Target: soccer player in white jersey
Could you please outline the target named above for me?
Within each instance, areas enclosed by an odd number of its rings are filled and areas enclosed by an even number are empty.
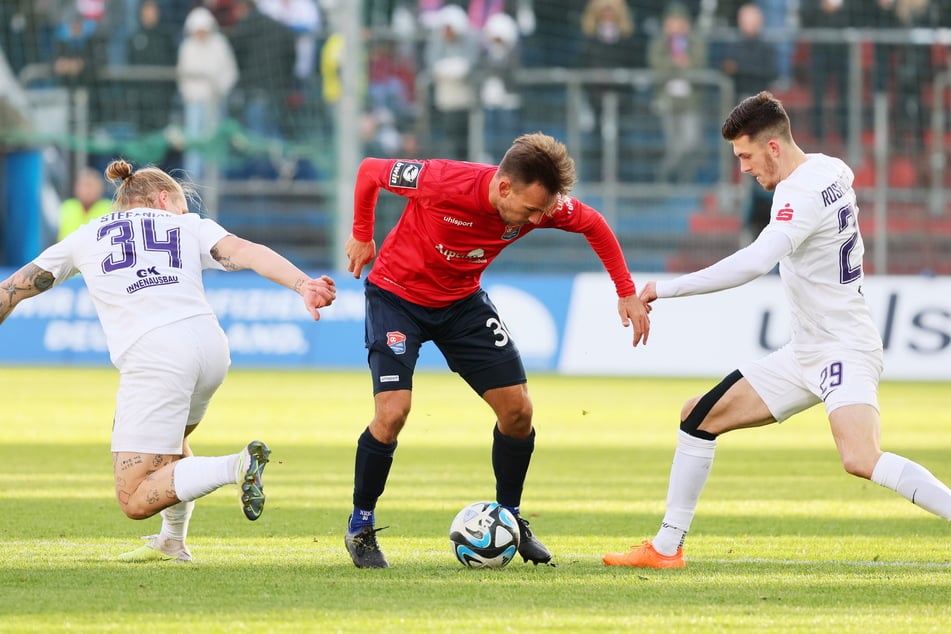
[[[313,279],[272,249],[230,234],[216,222],[188,212],[185,186],[155,166],[136,170],[126,161],[116,160],[106,168],[106,177],[118,183],[113,212],[87,223],[0,283],[0,324],[21,301],[45,291],[80,272],[95,305],[107,342],[111,359],[120,374],[112,438],[116,495],[120,507],[130,519],[145,519],[161,511],[163,518],[161,532],[136,549],[118,556],[121,561],[192,560],[184,541],[195,500],[227,484],[240,484],[242,510],[250,521],[261,516],[265,500],[261,475],[271,450],[257,439],[235,454],[217,457],[194,457],[185,438],[197,427],[231,363],[226,337],[204,295],[202,269],[238,270],[251,269],[266,278],[299,293],[312,317],[319,320],[319,308],[330,305],[335,297],[335,283],[327,275]]]
[[[857,221],[858,212],[851,169],[838,158],[801,151],[792,138],[789,119],[780,102],[766,91],[739,102],[722,125],[722,137],[731,142],[742,171],[755,177],[761,186],[774,193],[770,222],[751,245],[702,270],[667,281],[647,282],[639,296],[648,304],[657,299],[710,293],[739,286],[770,272],[777,263],[792,313],[791,341],[782,348],[758,360],[740,366],[705,395],[689,399],[682,408],[679,437],[670,473],[665,517],[656,536],[629,551],[603,555],[605,565],[676,569],[685,565],[682,546],[713,461],[717,437],[725,432],[780,422],[823,401],[844,470],[893,490],[933,514],[951,521],[951,490],[924,467],[906,458],[881,451],[877,391],[883,364],[882,342],[862,293],[864,248]]]

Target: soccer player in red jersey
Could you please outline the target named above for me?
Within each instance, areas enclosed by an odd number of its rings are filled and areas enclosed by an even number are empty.
[[[497,501],[516,515],[520,530],[519,552],[526,562],[549,563],[553,555],[533,534],[519,512],[522,491],[534,446],[533,411],[520,354],[495,307],[479,283],[483,272],[501,250],[537,228],[555,228],[584,235],[615,283],[622,326],[633,326],[633,345],[648,341],[649,309],[639,298],[616,236],[599,212],[568,195],[575,180],[574,163],[562,142],[537,132],[517,138],[497,166],[446,160],[363,159],[357,175],[352,234],[346,245],[348,269],[356,279],[375,256],[376,261],[366,280],[366,342],[375,398],[375,415],[357,442],[353,510],[344,541],[357,568],[385,568],[389,566],[376,540],[375,507],[385,485],[399,436],[411,408],[412,378],[421,345],[433,340],[449,364],[492,408],[497,418],[492,453]],[[408,198],[403,213],[377,253],[374,237],[374,212],[380,188]]]

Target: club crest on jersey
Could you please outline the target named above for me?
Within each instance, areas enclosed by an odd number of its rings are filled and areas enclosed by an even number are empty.
[[[389,184],[394,187],[411,188],[416,189],[418,186],[418,178],[423,166],[421,162],[397,161],[393,165],[389,179]]]
[[[519,235],[521,227],[520,225],[506,225],[503,233],[500,238],[503,240],[513,240]]]
[[[387,344],[388,346],[394,354],[404,354],[406,351],[406,336],[402,333],[398,331],[387,332]]]
[[[791,203],[786,203],[785,206],[776,213],[776,221],[790,221],[793,219],[794,211],[790,204]]]

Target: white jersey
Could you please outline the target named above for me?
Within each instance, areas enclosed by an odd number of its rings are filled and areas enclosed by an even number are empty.
[[[53,274],[57,284],[80,272],[97,310],[113,363],[143,334],[155,328],[196,315],[214,314],[204,295],[202,271],[209,268],[225,270],[210,254],[212,247],[229,233],[217,223],[194,214],[177,215],[161,210],[140,208],[113,212],[82,226],[62,241],[46,249],[32,263]]]
[[[780,261],[780,274],[792,313],[792,342],[799,347],[821,347],[836,342],[855,350],[875,350],[883,345],[862,292],[864,244],[859,229],[856,196],[852,186],[855,174],[842,160],[820,154],[808,154],[808,159],[777,186],[774,195],[770,223],[763,232],[780,232],[790,240],[793,251]]]
[[[862,292],[864,246],[857,222],[858,209],[852,184],[854,176],[850,168],[839,159],[820,154],[808,154],[805,162],[779,183],[774,192],[770,223],[751,245],[705,269],[667,281],[658,281],[656,287],[658,297],[671,297],[707,293],[734,287],[767,273],[779,261],[780,275],[792,311],[792,343],[800,352],[821,349],[832,344],[855,350],[870,351],[881,349],[882,341]]]

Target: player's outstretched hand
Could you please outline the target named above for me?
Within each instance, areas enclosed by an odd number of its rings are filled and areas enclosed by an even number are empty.
[[[642,288],[639,297],[641,301],[648,305],[657,299],[656,286],[656,281],[648,281]]]
[[[376,248],[375,241],[371,240],[368,242],[358,241],[351,235],[345,245],[345,252],[348,258],[348,265],[347,270],[352,273],[355,279],[359,279],[363,268],[376,256]]]
[[[301,289],[301,294],[304,299],[305,305],[315,320],[320,320],[319,308],[330,306],[336,297],[336,288],[334,280],[328,276],[322,275],[321,277],[309,280]]]
[[[633,324],[633,345],[635,347],[641,343],[647,344],[650,327],[650,320],[648,314],[652,308],[643,302],[637,295],[626,296],[618,299],[618,311],[621,318],[622,326],[627,327]]]

